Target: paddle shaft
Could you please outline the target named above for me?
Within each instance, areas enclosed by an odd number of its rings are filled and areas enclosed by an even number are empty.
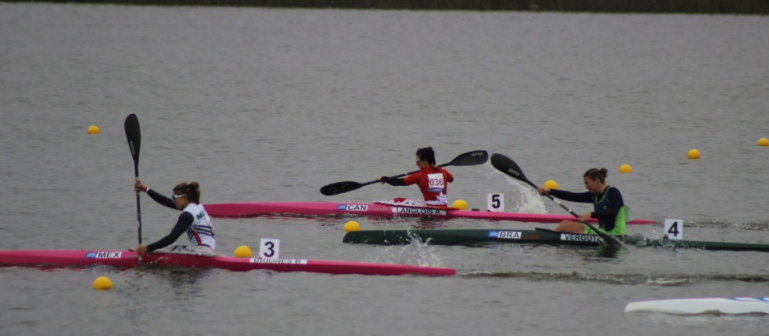
[[[350,181],[339,182],[328,185],[321,188],[321,193],[328,196],[335,195],[351,191],[356,190],[367,185],[373,184],[381,181],[375,180],[365,183],[361,183]],[[419,171],[414,171],[412,172],[406,173],[389,177],[387,178],[397,178],[409,175]],[[451,166],[451,163],[447,163],[439,166],[440,167],[444,167]]]
[[[451,162],[439,165],[439,167],[456,166],[465,166],[483,164],[488,160],[488,152],[481,150],[464,153],[458,156],[453,160]],[[361,183],[350,181],[337,182],[325,186],[320,189],[322,194],[328,196],[335,195],[359,189],[364,186],[379,182],[377,179],[366,183]],[[414,171],[412,172],[406,173],[389,177],[390,178],[397,178],[416,173],[420,171]]]
[[[414,171],[397,175],[388,177],[389,178],[398,178],[409,175],[419,172],[419,170],[415,171]],[[379,180],[376,180],[372,181],[361,184],[361,186],[369,185],[375,183],[380,182]],[[452,161],[448,163],[443,164],[436,166],[439,167],[444,167],[453,166]]]
[[[574,216],[574,217],[579,218],[579,214],[578,214],[559,201],[551,195],[549,193],[545,193],[544,195],[553,201],[562,208]],[[534,188],[536,189],[539,188],[527,179],[524,182],[528,183],[530,185]],[[595,231],[594,227],[588,223],[584,222],[582,222],[592,229]]]
[[[136,198],[137,210],[138,232],[138,244],[142,244],[142,224],[141,220],[140,199],[140,191],[136,190]],[[135,177],[138,178],[138,167],[139,166],[135,167]]]

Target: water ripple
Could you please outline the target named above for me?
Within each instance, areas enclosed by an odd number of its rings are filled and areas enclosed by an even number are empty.
[[[553,272],[509,271],[472,271],[465,273],[460,273],[458,276],[472,278],[502,278],[523,279],[536,282],[545,281],[588,282],[592,282],[605,283],[619,285],[644,285],[663,286],[667,287],[672,286],[685,286],[708,281],[735,281],[757,283],[769,282],[769,276],[755,275],[738,275],[686,274],[666,274],[662,275],[648,274],[594,274],[582,272],[559,273]]]

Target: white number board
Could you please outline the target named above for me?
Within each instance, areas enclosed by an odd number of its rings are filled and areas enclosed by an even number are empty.
[[[504,194],[500,193],[488,193],[487,196],[487,210],[491,212],[503,212],[505,208],[504,207]]]
[[[270,238],[262,238],[260,242],[260,246],[259,251],[258,258],[267,259],[279,259],[279,255],[280,239]]]
[[[664,224],[664,234],[666,239],[673,240],[681,240],[683,235],[683,220],[679,219],[665,219]]]

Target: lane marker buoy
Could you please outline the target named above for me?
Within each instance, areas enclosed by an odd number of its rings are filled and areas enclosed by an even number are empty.
[[[252,250],[247,246],[239,246],[234,252],[234,257],[239,258],[248,258],[252,257]]]
[[[100,276],[94,281],[93,285],[93,289],[98,290],[108,290],[112,288],[112,284],[111,280],[107,277],[103,276]]]
[[[452,207],[455,208],[462,210],[466,210],[468,209],[468,205],[467,202],[461,199],[458,199],[453,202]]]
[[[556,181],[552,180],[547,180],[549,181],[545,182],[544,187],[552,190],[556,190],[558,189],[558,185]]]
[[[347,232],[356,231],[360,231],[360,226],[358,222],[354,221],[348,221],[344,226],[344,231]]]

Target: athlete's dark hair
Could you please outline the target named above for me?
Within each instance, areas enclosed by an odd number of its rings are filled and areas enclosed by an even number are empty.
[[[588,177],[592,180],[596,180],[597,179],[601,181],[601,183],[605,183],[605,178],[606,178],[608,174],[608,170],[605,168],[601,168],[600,170],[596,168],[590,168],[592,169],[588,169],[584,174],[583,177]]]
[[[419,159],[426,160],[433,167],[436,163],[435,158],[435,154],[432,148],[430,147],[423,147],[425,148],[420,148],[416,151],[416,155],[417,155],[421,158]]]
[[[178,195],[183,195],[181,194],[187,195],[187,199],[192,203],[200,203],[200,185],[194,181],[189,183],[180,183],[174,187],[173,192]]]

